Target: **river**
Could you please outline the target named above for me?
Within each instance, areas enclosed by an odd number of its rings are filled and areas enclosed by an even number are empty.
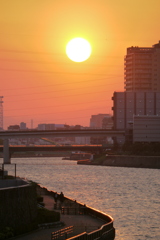
[[[12,165],[5,165],[5,169],[12,175],[14,174],[14,167],[13,163],[16,163],[17,169],[17,176],[23,177],[37,182],[51,190],[56,191],[60,193],[62,191],[66,196],[109,214],[114,218],[114,226],[116,230],[116,240],[141,240],[152,239],[156,240],[160,239],[160,170],[156,169],[125,168],[119,167],[96,166],[86,165],[77,165],[76,161],[61,160],[63,159],[59,157],[57,158],[12,158]],[[2,163],[2,159],[0,159],[0,163]]]

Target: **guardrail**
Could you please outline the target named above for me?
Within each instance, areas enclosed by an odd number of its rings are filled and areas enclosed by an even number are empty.
[[[52,232],[51,235],[51,240],[63,239],[67,239],[70,234],[73,233],[73,226],[69,226],[69,227],[64,228],[55,232]]]
[[[88,208],[84,207],[77,207],[79,208],[75,207],[61,207],[61,214],[66,215],[85,215],[86,213],[86,209]]]
[[[94,231],[90,233],[87,233],[85,232],[75,236],[67,239],[68,240],[93,240],[97,239],[95,240],[101,239],[110,240],[114,240],[115,236],[115,232],[114,234],[112,229],[111,229],[107,231],[106,230],[102,225],[102,228]]]

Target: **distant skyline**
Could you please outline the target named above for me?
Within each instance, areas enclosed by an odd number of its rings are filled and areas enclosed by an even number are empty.
[[[3,112],[5,129],[10,125],[26,122],[29,128],[33,119],[33,128],[41,123],[50,123],[74,125],[79,124],[85,126],[89,126],[90,117],[95,114],[104,113],[112,114],[112,97],[114,91],[124,91],[124,57],[126,53],[126,48],[131,46],[150,47],[155,44],[160,40],[160,17],[159,13],[160,5],[160,0],[147,1],[141,0],[132,2],[124,0],[123,4],[118,0],[112,1],[101,0],[87,1],[81,0],[80,2],[68,0],[16,0],[12,1],[1,1],[0,16],[0,31],[1,35],[0,42],[0,95],[4,97]],[[74,37],[84,37],[89,41],[92,47],[92,54],[90,58],[84,62],[80,63],[76,63],[69,60],[65,53],[65,48],[68,41]]]

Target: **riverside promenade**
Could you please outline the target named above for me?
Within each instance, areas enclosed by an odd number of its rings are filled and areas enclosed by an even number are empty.
[[[27,240],[51,240],[51,234],[54,232],[58,231],[67,227],[73,226],[73,232],[68,235],[67,237],[65,236],[56,239],[67,239],[81,234],[84,233],[90,234],[90,233],[102,228],[102,226],[106,224],[106,220],[103,220],[105,219],[99,217],[99,211],[97,215],[91,214],[87,214],[83,212],[81,215],[79,212],[79,203],[75,201],[65,197],[63,203],[62,203],[58,200],[56,203],[53,196],[51,196],[54,192],[52,191],[50,192],[45,188],[39,186],[37,190],[39,195],[43,196],[43,201],[45,208],[52,211],[52,210],[57,211],[60,213],[60,221],[58,225],[58,222],[55,226],[47,227],[40,227],[39,229],[25,235],[14,238],[14,239]],[[115,231],[113,227],[113,225],[108,232],[113,232],[107,236],[109,237],[103,238],[103,239],[109,240],[113,240],[114,239]],[[83,209],[87,209],[86,205]],[[94,237],[93,237],[89,239],[94,239]],[[87,239],[86,236],[83,238]]]
[[[75,229],[74,231],[76,235],[87,230],[87,228],[91,230],[95,230],[102,226],[105,222],[99,219],[93,218],[91,216],[83,215],[67,215],[61,214],[60,219],[60,221],[64,223],[64,225],[62,226],[57,226],[49,228],[44,228],[46,229],[41,228],[31,233],[26,234],[22,236],[17,237],[14,239],[27,240],[51,240],[51,233],[59,230],[69,226],[73,226],[73,224]],[[52,197],[45,195],[43,195],[43,201],[45,205],[45,209],[46,208],[49,210],[59,211],[60,213],[60,210],[54,210],[55,201],[54,200]]]

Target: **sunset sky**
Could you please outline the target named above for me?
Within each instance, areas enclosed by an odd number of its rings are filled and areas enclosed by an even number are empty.
[[[125,0],[80,0],[82,1],[71,0],[0,0],[0,95],[4,97],[3,111],[4,117],[4,126],[5,130],[10,125],[22,122],[27,122],[27,127],[31,128],[31,120],[33,120],[33,127],[37,127],[38,123],[51,123],[89,126],[90,115],[102,113],[108,113],[112,114],[112,102],[111,98],[114,91],[124,91],[124,57],[126,53],[126,48],[131,46],[150,47],[155,44],[160,40],[160,0],[137,0],[133,1]],[[66,43],[74,37],[81,37],[87,39],[90,43],[92,47],[92,53],[89,59],[84,62],[78,63],[71,61],[67,56],[65,52]]]

